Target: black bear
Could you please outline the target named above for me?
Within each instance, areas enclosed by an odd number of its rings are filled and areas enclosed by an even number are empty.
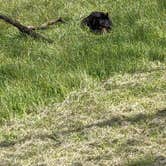
[[[87,26],[94,32],[109,32],[107,31],[111,30],[112,24],[112,22],[108,15],[108,13],[100,12],[96,12],[98,11],[94,12],[93,12],[87,17],[82,20],[82,24]]]

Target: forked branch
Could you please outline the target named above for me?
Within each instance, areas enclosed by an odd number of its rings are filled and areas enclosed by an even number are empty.
[[[64,23],[66,22],[61,18],[57,18],[59,19],[54,19],[47,22],[39,26],[27,26],[29,29],[34,30],[43,30],[48,28],[52,25],[59,23],[57,22]]]
[[[47,29],[49,26],[57,23],[60,22],[64,23],[64,21],[60,18],[56,20],[52,20],[48,22],[43,24],[40,26],[27,26],[23,25],[19,22],[18,21],[11,18],[5,15],[1,14],[0,15],[0,19],[1,19],[10,24],[14,26],[21,32],[31,36],[32,37],[37,39],[41,39],[46,41],[50,43],[51,43],[54,41],[34,31],[36,30],[43,29]]]

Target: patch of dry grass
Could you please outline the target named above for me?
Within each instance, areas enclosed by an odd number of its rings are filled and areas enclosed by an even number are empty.
[[[166,102],[166,71],[164,67],[161,70],[157,68],[154,70],[144,73],[117,75],[102,83],[95,83],[91,86],[79,91],[73,92],[61,103],[56,104],[40,110],[37,114],[31,114],[26,116],[22,119],[14,119],[0,128],[0,165],[47,165],[68,166],[66,165],[79,166],[83,165],[88,166],[99,165],[103,166],[114,165],[128,165],[132,166],[143,165],[165,165],[166,163]]]

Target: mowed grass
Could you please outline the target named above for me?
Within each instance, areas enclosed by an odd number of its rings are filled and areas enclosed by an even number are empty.
[[[133,166],[165,166],[166,164],[166,102],[166,67],[165,69],[148,72],[133,74],[119,74],[112,77],[106,81],[101,83],[92,82],[84,89],[71,92],[63,102],[54,104],[54,105],[40,109],[37,113],[32,113],[20,119],[16,118],[7,123],[0,128],[0,165],[5,166],[14,166],[18,165],[23,166],[35,166],[39,165],[48,166]]]
[[[165,15],[166,5],[165,1],[159,0],[140,0],[136,1],[128,0],[121,0],[117,1],[111,0],[101,1],[85,0],[69,1],[61,0],[57,1],[39,0],[0,0],[0,12],[8,15],[20,21],[26,25],[38,25],[50,19],[61,17],[66,20],[66,24],[59,24],[45,31],[39,31],[43,34],[54,40],[54,44],[50,44],[27,37],[19,33],[18,30],[0,20],[0,122],[11,119],[17,116],[21,116],[36,111],[38,107],[42,107],[54,103],[63,101],[70,92],[81,89],[87,86],[91,81],[98,82],[105,80],[111,76],[120,73],[131,73],[148,71],[152,69],[154,65],[165,66],[166,59],[165,36],[166,38],[165,25]],[[82,29],[80,26],[81,19],[89,14],[90,12],[95,10],[109,12],[113,22],[113,29],[111,33],[103,35],[96,35],[92,33],[87,29]]]
[[[142,166],[164,166],[166,162],[166,130],[165,126],[166,122],[166,33],[165,25],[166,11],[166,0],[140,0],[136,1],[130,0],[95,0],[59,1],[37,0],[0,0],[0,13],[6,14],[18,20],[26,25],[38,25],[50,19],[61,17],[66,20],[66,24],[58,24],[40,33],[54,40],[53,44],[33,39],[18,32],[18,30],[0,20],[0,125],[0,165],[5,166],[23,165],[66,166]],[[109,12],[113,22],[113,28],[110,34],[99,35],[93,34],[86,28],[80,26],[81,19],[88,15],[92,11],[102,11]]]

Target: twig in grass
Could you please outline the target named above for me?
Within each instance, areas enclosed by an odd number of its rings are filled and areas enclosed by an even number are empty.
[[[39,26],[28,26],[29,29],[34,30],[43,30],[49,28],[49,26],[53,25],[59,23],[57,22],[65,23],[65,21],[61,18],[57,18],[59,19],[54,19],[47,22]]]
[[[47,29],[49,26],[54,24],[58,22],[65,22],[60,18],[56,20],[52,20],[48,22],[43,24],[40,26],[27,26],[23,25],[19,22],[18,21],[8,17],[8,16],[1,14],[0,15],[0,19],[1,19],[10,24],[14,26],[21,32],[31,36],[32,37],[37,39],[41,39],[47,41],[47,42],[51,43],[54,41],[34,31],[36,30],[43,29]]]

